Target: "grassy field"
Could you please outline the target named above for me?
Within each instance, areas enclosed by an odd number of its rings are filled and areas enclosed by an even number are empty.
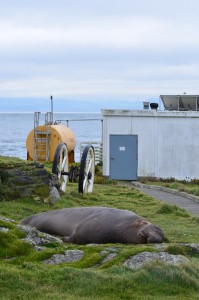
[[[188,265],[175,266],[158,263],[149,264],[138,270],[130,270],[123,266],[124,259],[139,252],[155,250],[151,245],[113,245],[119,249],[118,256],[112,260],[102,265],[100,263],[102,259],[100,252],[110,245],[90,246],[80,246],[69,244],[64,244],[60,246],[50,245],[45,251],[35,252],[30,245],[22,241],[23,234],[13,224],[0,221],[0,226],[10,227],[9,233],[0,232],[0,299],[84,299],[185,299],[189,298],[199,299],[199,258],[197,254],[190,256],[188,252],[177,243],[199,243],[199,219],[191,216],[185,211],[175,206],[168,205],[143,194],[136,190],[116,185],[109,185],[95,184],[93,193],[89,195],[80,195],[77,190],[77,184],[69,183],[67,187],[67,193],[53,206],[29,199],[21,199],[8,202],[4,201],[0,202],[0,215],[19,221],[27,216],[39,212],[66,207],[89,206],[105,206],[131,210],[144,217],[162,228],[167,238],[168,252],[185,255],[191,260]],[[56,253],[62,253],[67,249],[82,249],[86,254],[80,262],[64,263],[56,266],[45,265],[42,261]]]

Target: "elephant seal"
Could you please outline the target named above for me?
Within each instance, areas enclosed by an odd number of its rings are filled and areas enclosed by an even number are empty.
[[[64,241],[77,244],[99,243],[132,243],[136,244],[153,243],[161,243],[164,239],[164,235],[161,229],[131,211],[105,207],[80,207],[78,208],[66,208],[33,215],[21,221],[22,224],[36,227],[39,230],[43,232],[64,237]]]

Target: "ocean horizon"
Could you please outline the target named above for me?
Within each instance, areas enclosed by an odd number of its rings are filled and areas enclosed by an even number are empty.
[[[0,155],[3,156],[17,157],[26,160],[27,156],[26,145],[26,140],[29,133],[34,127],[34,113],[28,112],[27,113],[21,112],[0,112]],[[77,141],[75,149],[75,160],[77,163],[80,159],[80,143],[86,141],[92,142],[96,141],[100,142],[102,138],[102,124],[101,120],[102,118],[101,113],[93,112],[74,112],[54,112],[53,117],[54,122],[57,120],[63,120],[63,124],[67,125],[67,120],[70,128],[75,136]],[[45,113],[41,111],[40,118],[40,125],[45,124]],[[85,120],[86,119],[93,119],[91,120]],[[81,120],[84,120],[82,123]]]

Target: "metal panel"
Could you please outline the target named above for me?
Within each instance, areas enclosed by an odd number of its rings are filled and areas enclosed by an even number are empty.
[[[122,180],[137,180],[137,155],[138,151],[137,140],[137,135],[110,135],[110,177],[111,179]]]
[[[189,95],[183,94],[185,95],[160,95],[160,97],[166,110],[170,110],[187,111],[198,111],[199,109],[199,97],[196,95]]]

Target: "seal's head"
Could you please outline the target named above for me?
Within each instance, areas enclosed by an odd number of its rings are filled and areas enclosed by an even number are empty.
[[[164,235],[161,229],[155,225],[154,225],[149,222],[143,220],[139,220],[139,228],[137,232],[138,238],[140,241],[140,243],[162,243],[164,240]]]

